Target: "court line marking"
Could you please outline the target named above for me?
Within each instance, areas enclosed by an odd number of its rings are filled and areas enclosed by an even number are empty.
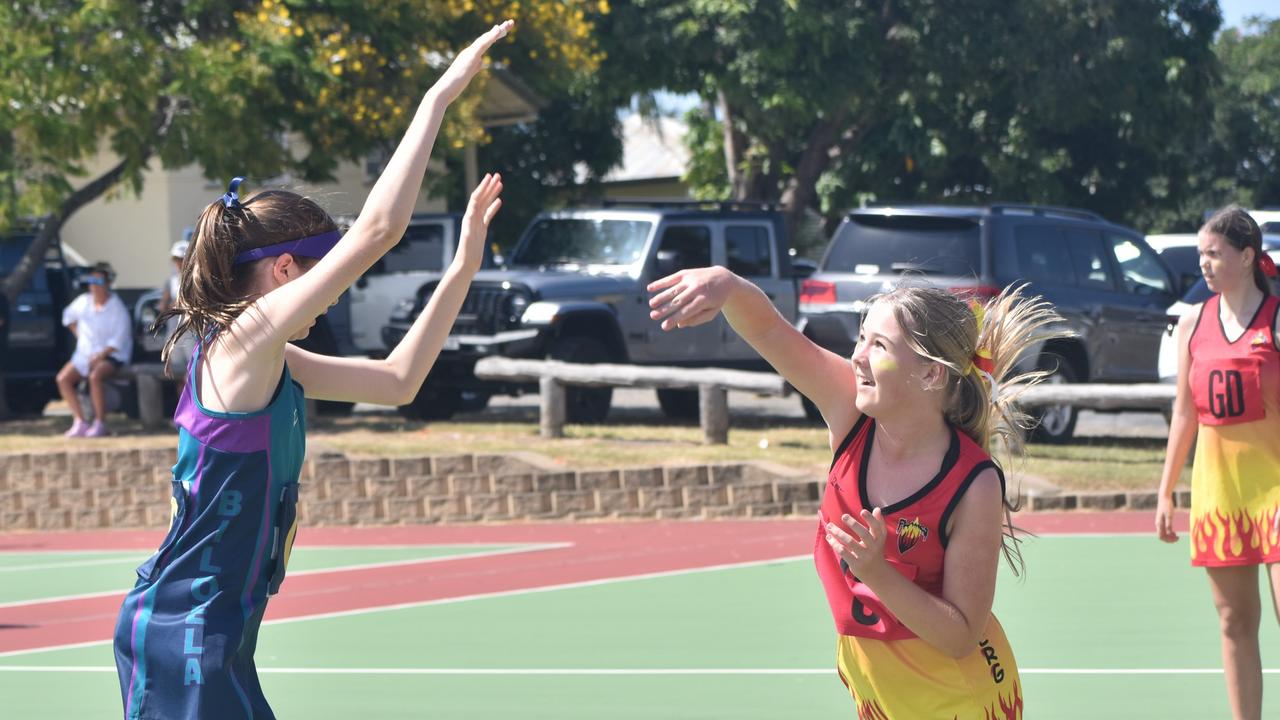
[[[304,570],[289,572],[288,577],[294,577],[335,572],[345,572],[441,562],[467,558],[480,558],[572,547],[574,543],[568,542],[518,545],[511,547],[473,553],[465,553],[414,559],[409,559]],[[118,589],[107,591],[72,595],[45,597],[18,601],[0,602],[0,609],[41,604],[119,595],[126,593],[128,589]]]
[[[812,559],[811,553],[761,560],[613,577],[508,590],[457,596],[445,598],[308,615],[264,621],[263,626],[340,617],[345,617],[486,599],[525,595],[562,590],[606,585],[616,583],[688,575],[693,574],[792,562]],[[0,658],[109,644],[112,640],[102,640],[0,652]]]
[[[0,572],[10,572],[20,570],[39,570],[53,568],[73,567],[131,561],[141,554],[143,560],[155,552],[155,548],[126,548],[111,550],[42,550],[0,551],[0,560],[7,556],[24,555],[49,557],[87,555],[104,555],[109,554],[117,556],[112,558],[55,563],[33,564],[18,566],[0,566]],[[295,545],[294,551],[305,550],[341,551],[354,550],[413,550],[425,547],[442,548],[459,548],[540,544],[545,543],[474,542],[476,543],[406,544],[343,545]]]
[[[810,668],[333,668],[257,667],[258,674],[335,675],[376,675],[513,676],[757,676],[831,675],[836,673],[835,667],[818,669]],[[1224,671],[1219,668],[1019,668],[1021,675],[1221,675]],[[0,665],[0,672],[117,672],[114,666],[80,666]],[[1265,674],[1280,674],[1280,668],[1268,668],[1261,670]]]

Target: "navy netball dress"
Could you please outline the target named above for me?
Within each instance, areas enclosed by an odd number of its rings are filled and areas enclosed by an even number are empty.
[[[138,581],[123,603],[115,631],[115,654],[127,720],[174,720],[182,718],[269,719],[274,717],[260,687],[253,658],[260,625],[269,596],[277,592],[284,575],[296,527],[297,484],[305,449],[305,409],[303,389],[293,380],[286,366],[270,404],[253,413],[224,413],[207,410],[199,400],[195,372],[190,372],[174,417],[180,428],[177,462],[173,469],[172,525],[158,551],[137,569]],[[199,348],[195,349],[189,370],[198,367]]]

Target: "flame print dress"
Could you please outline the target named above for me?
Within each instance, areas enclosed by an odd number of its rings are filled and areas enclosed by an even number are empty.
[[[866,475],[876,423],[865,415],[859,419],[836,454],[822,502],[814,552],[816,568],[828,599],[837,632],[836,662],[839,675],[852,695],[860,720],[1020,720],[1023,716],[1023,698],[1016,661],[1006,636],[994,614],[988,616],[983,634],[968,655],[955,659],[918,637],[887,609],[872,590],[851,573],[824,538],[827,519],[839,522],[844,513],[857,517],[862,509],[872,509],[867,494]],[[936,476],[911,497],[881,509],[888,532],[884,551],[889,565],[926,591],[941,597],[948,522],[967,489],[983,471],[996,467],[986,452],[963,433],[953,429],[950,447]]]
[[[1212,567],[1251,565],[1280,562],[1280,357],[1274,332],[1280,300],[1271,295],[1263,301],[1243,333],[1233,340],[1228,338],[1219,316],[1220,296],[1214,295],[1204,303],[1189,343],[1190,361],[1189,383],[1199,422],[1192,476],[1191,529],[1191,564]]]

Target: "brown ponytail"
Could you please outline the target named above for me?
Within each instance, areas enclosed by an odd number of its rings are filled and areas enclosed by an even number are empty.
[[[229,206],[220,199],[207,206],[199,217],[179,278],[179,292],[175,304],[155,320],[152,330],[162,327],[171,316],[179,318],[175,332],[166,340],[161,359],[167,364],[170,352],[182,335],[192,333],[200,343],[227,329],[242,312],[257,299],[251,291],[254,263],[234,264],[235,256],[247,250],[336,230],[336,224],[326,211],[311,199],[289,191],[271,190],[258,193],[242,202],[232,202]]]

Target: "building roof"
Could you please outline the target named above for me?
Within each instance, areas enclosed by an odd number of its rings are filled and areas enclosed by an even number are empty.
[[[688,131],[686,124],[676,118],[666,117],[651,118],[633,112],[622,120],[623,155],[621,164],[613,168],[601,180],[605,183],[621,183],[679,179],[685,174],[690,158],[689,150],[684,146],[684,138]],[[585,164],[577,167],[576,180],[580,183],[585,181],[587,174]]]

